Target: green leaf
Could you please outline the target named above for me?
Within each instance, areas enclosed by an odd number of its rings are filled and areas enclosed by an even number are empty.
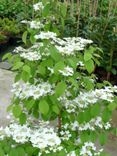
[[[28,32],[26,31],[25,31],[22,36],[22,40],[26,45],[27,41],[27,36]]]
[[[31,70],[30,66],[26,65],[23,66],[23,71],[28,72],[26,73],[31,74]]]
[[[16,148],[12,148],[10,151],[9,156],[18,156],[18,152]]]
[[[18,156],[26,156],[25,150],[21,147],[19,147],[17,148],[16,149],[18,153]]]
[[[103,110],[102,118],[104,122],[108,122],[110,119],[112,115],[112,112],[109,111],[108,108],[105,108],[104,112]]]
[[[99,104],[95,104],[95,105],[91,107],[91,115],[94,117],[98,116],[100,112],[100,105]]]
[[[68,61],[70,65],[71,66],[75,69],[76,69],[78,61],[78,59],[76,58],[69,58]]]
[[[44,76],[46,73],[46,69],[43,65],[39,65],[38,68],[38,73],[39,73]]]
[[[88,109],[83,112],[84,118],[85,121],[88,122],[92,119],[91,118],[90,109]]]
[[[5,154],[2,148],[0,146],[0,156],[4,156]]]
[[[64,61],[59,61],[59,62],[55,64],[54,70],[55,74],[59,73],[58,69],[59,70],[63,70],[65,66],[63,62]]]
[[[28,101],[25,102],[26,107],[29,112],[33,106],[35,102],[33,98],[32,100]]]
[[[108,105],[108,109],[111,111],[115,110],[117,107],[117,102],[113,101],[115,102],[113,102]]]
[[[84,118],[84,113],[82,112],[80,112],[77,117],[77,122],[78,120],[79,124],[83,123],[85,121]]]
[[[56,61],[60,61],[61,59],[61,55],[58,51],[54,46],[51,46],[50,49],[50,53],[52,58]]]
[[[61,3],[60,9],[61,7],[61,13],[63,17],[65,17],[67,13],[67,8],[65,3]]]
[[[22,71],[21,77],[24,82],[27,82],[30,78],[30,74],[25,71]]]
[[[21,113],[19,120],[21,125],[25,124],[27,119],[26,116],[26,114],[25,113]]]
[[[11,69],[13,70],[17,70],[21,68],[24,64],[23,62],[17,62],[13,65],[15,66]]]
[[[49,15],[51,8],[51,4],[49,3],[44,7],[42,15],[45,17]]]
[[[6,53],[8,54],[5,54],[2,58],[3,61],[12,57],[12,54],[10,53]]]
[[[21,114],[22,113],[21,106],[19,105],[15,105],[13,108],[13,114],[17,119]]]
[[[85,62],[85,66],[88,72],[91,73],[93,72],[95,67],[94,64],[93,60],[90,60]]]
[[[57,114],[61,113],[60,112],[59,107],[55,105],[53,106],[52,107],[53,112],[55,112]]]
[[[65,82],[61,81],[63,82],[59,82],[56,87],[55,92],[57,96],[61,96],[65,91],[67,86]]]
[[[94,82],[88,77],[84,78],[86,77],[83,78],[83,82],[84,84],[86,89],[89,90],[94,89]]]
[[[32,36],[31,34],[30,39],[30,40],[33,45],[36,41],[36,40],[33,34]]]
[[[46,115],[49,111],[49,106],[47,102],[45,101],[47,100],[42,99],[39,104],[39,110],[42,114]]]
[[[84,54],[84,60],[87,61],[91,60],[92,56],[92,54],[88,51],[86,50]]]
[[[99,141],[101,145],[104,145],[107,141],[107,134],[106,133],[103,133],[99,134]]]

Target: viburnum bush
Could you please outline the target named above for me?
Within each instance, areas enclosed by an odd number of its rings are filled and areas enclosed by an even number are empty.
[[[103,149],[98,149],[95,144],[99,142],[102,146],[106,141],[108,134],[112,129],[111,120],[112,111],[116,108],[116,100],[117,86],[113,86],[106,82],[104,83],[99,83],[97,77],[93,74],[96,64],[99,64],[101,50],[95,46],[91,40],[80,38],[82,37],[64,37],[62,33],[66,11],[66,7],[64,3],[53,1],[44,1],[34,4],[35,16],[34,14],[35,20],[31,21],[22,21],[27,24],[27,30],[23,35],[23,41],[30,47],[16,47],[13,55],[9,53],[5,55],[3,59],[8,59],[11,64],[12,62],[12,70],[16,72],[15,82],[12,89],[13,95],[11,105],[7,108],[11,113],[11,123],[5,128],[0,128],[0,156],[101,156],[105,155]],[[61,22],[58,26],[58,22]]]

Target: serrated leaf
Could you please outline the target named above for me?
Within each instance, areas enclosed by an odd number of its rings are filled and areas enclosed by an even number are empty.
[[[85,66],[88,72],[91,73],[93,72],[95,67],[94,64],[93,60],[90,60],[85,62]]]
[[[59,114],[60,110],[59,110],[58,106],[55,105],[53,106],[52,107],[53,112],[56,112],[54,113]]]
[[[56,87],[55,92],[57,96],[61,96],[65,91],[67,86],[65,82],[61,81],[63,82],[59,82]]]
[[[39,110],[42,114],[46,115],[49,111],[49,106],[47,102],[45,101],[47,100],[41,100],[39,103]]]
[[[30,66],[26,65],[23,66],[23,71],[28,72],[26,73],[31,74],[31,70]]]
[[[58,51],[54,46],[51,46],[50,49],[50,53],[52,58],[56,61],[60,61],[61,59],[61,55]]]
[[[92,54],[88,51],[86,50],[84,54],[84,60],[87,61],[91,59],[92,58]]]
[[[21,106],[19,105],[15,105],[13,108],[13,114],[17,119],[21,114],[22,113]]]
[[[21,76],[22,80],[25,82],[27,82],[30,78],[30,74],[25,71],[22,71]]]
[[[28,32],[26,31],[25,31],[22,36],[22,40],[26,45],[27,41],[27,36]]]
[[[13,67],[12,70],[17,70],[21,68],[24,64],[23,62],[16,62]]]
[[[6,53],[8,54],[5,54],[2,58],[3,61],[10,58],[12,55],[11,53]]]
[[[20,117],[19,118],[20,124],[22,125],[26,123],[27,118],[25,113],[21,113]]]
[[[38,68],[38,73],[39,73],[44,76],[46,73],[46,69],[43,65],[39,65]]]
[[[65,66],[63,62],[64,61],[59,61],[59,62],[55,64],[54,70],[55,74],[59,73],[59,70],[63,70]]]
[[[91,107],[91,115],[94,117],[98,116],[100,112],[100,108],[99,104],[95,104],[95,105]]]
[[[28,111],[31,110],[31,109],[33,106],[35,102],[33,98],[32,100],[28,101],[24,104],[26,104],[26,107]]]

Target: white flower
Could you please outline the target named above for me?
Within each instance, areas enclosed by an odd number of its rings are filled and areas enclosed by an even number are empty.
[[[67,156],[77,156],[75,152],[76,151],[73,151],[69,153],[68,152]]]
[[[35,11],[42,10],[43,10],[44,6],[42,2],[39,2],[35,4],[34,3],[33,7]]]
[[[28,24],[30,24],[30,28],[35,29],[39,29],[44,27],[44,25],[39,21],[32,21]]]
[[[94,143],[90,142],[85,142],[80,151],[80,156],[85,156],[85,155],[89,156],[93,156],[97,154],[96,149],[96,145],[95,147]],[[102,150],[99,150],[98,153],[101,154]]]
[[[53,86],[47,82],[40,82],[40,83],[36,85],[32,85],[29,83],[22,83],[22,84],[18,82],[14,84],[13,83],[13,87],[12,91],[16,97],[20,98],[21,99],[26,99],[30,97],[33,97],[34,99],[38,99],[43,96],[46,96],[48,94],[53,94],[53,89],[52,91]]]
[[[20,58],[21,57],[30,61],[36,61],[41,59],[41,55],[37,52],[30,52],[26,53],[24,52],[20,54]]]
[[[40,32],[40,34],[39,35],[35,35],[35,39],[52,39],[56,38],[57,35],[55,35],[57,34],[49,31],[47,32]]]
[[[59,137],[57,135],[51,127],[51,129],[45,128],[41,129],[43,130],[40,129],[33,132],[35,133],[32,133],[30,140],[34,148],[35,147],[36,147],[40,149],[43,149],[47,147],[51,147],[60,145],[61,141]]]
[[[111,125],[108,121],[106,124],[105,122],[104,128],[107,130],[111,128]]]
[[[76,64],[79,66],[83,67],[84,65],[85,64],[81,61],[80,61]]]
[[[62,70],[59,70],[60,73],[64,76],[72,76],[74,73],[73,68],[72,68],[68,66],[66,67]]]

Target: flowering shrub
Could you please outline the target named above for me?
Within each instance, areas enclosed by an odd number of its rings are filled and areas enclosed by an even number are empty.
[[[42,16],[39,24],[37,21],[30,25],[30,31],[34,29],[34,31],[31,35],[33,36],[33,45],[28,48],[18,47],[14,50],[14,55],[8,54],[4,57],[4,59],[8,58],[13,64],[12,70],[16,71],[16,76],[12,91],[14,95],[11,104],[7,109],[11,112],[12,120],[10,125],[5,128],[0,128],[0,155],[13,156],[55,156],[91,156],[104,155],[103,149],[97,149],[95,142],[98,140],[102,146],[106,141],[107,135],[111,129],[111,117],[112,111],[117,107],[115,102],[116,98],[115,93],[117,93],[117,86],[104,86],[106,84],[96,83],[97,77],[92,73],[95,68],[95,64],[99,64],[98,60],[100,57],[98,48],[94,46],[92,41],[78,37],[64,37],[56,32],[46,25],[49,20],[55,16],[48,11],[46,14],[48,21]],[[34,5],[35,12],[39,10],[45,17],[45,10],[50,9],[50,4],[55,1],[48,3],[45,0]],[[61,3],[57,3],[62,10],[65,14],[65,6]],[[27,32],[23,36],[23,40],[27,43],[26,36],[27,38]],[[42,31],[39,30],[41,24]]]

